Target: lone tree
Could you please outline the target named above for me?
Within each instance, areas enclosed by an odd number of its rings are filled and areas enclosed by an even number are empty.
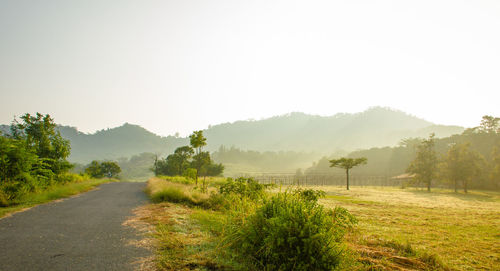
[[[190,144],[192,147],[192,148],[196,149],[196,154],[200,154],[202,151],[202,147],[206,145],[206,139],[203,135],[203,131],[201,130],[197,131],[194,131],[193,134],[190,135]]]
[[[330,167],[333,167],[342,168],[346,170],[346,180],[347,190],[349,190],[349,170],[354,167],[359,165],[363,165],[367,163],[367,158],[363,157],[359,158],[348,158],[342,157],[344,158],[330,160],[329,162],[331,163]]]
[[[412,161],[406,171],[409,173],[415,174],[416,181],[419,182],[424,183],[427,187],[428,192],[432,191],[431,190],[432,181],[436,175],[437,171],[437,158],[436,153],[434,149],[435,142],[434,141],[434,133],[432,133],[428,139],[424,139],[416,148],[417,148],[416,158]]]

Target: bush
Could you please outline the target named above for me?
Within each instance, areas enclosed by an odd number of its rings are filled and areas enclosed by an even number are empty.
[[[262,198],[265,193],[265,190],[272,185],[261,184],[256,181],[252,178],[246,178],[240,177],[235,180],[228,178],[225,183],[221,184],[219,188],[219,193],[223,195],[234,194],[238,194],[242,196],[247,197],[254,199]]]
[[[316,202],[321,193],[312,191],[302,192],[291,192],[279,193],[269,199],[264,199],[264,204],[257,209],[255,213],[242,220],[237,220],[238,225],[233,225],[227,235],[227,240],[231,248],[244,259],[257,263],[256,269],[275,270],[331,270],[336,268],[342,263],[343,251],[343,246],[341,242],[344,233],[344,229],[355,223],[354,217],[345,210],[340,208],[335,211],[328,211]]]

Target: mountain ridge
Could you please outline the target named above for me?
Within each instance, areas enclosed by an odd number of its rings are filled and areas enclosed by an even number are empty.
[[[411,115],[399,110],[381,107],[372,107],[362,112],[356,113],[340,113],[330,116],[312,115],[300,112],[293,112],[259,120],[242,120],[209,126],[204,132],[208,143],[206,149],[213,152],[222,145],[238,147],[243,150],[264,151],[281,151],[314,152],[325,154],[341,151],[350,151],[375,147],[393,146],[399,143],[402,139],[410,137],[426,137],[433,132],[439,137],[444,137],[463,132],[464,128],[459,126],[438,125]],[[77,128],[68,126],[58,126],[62,136],[71,141],[72,150],[69,159],[74,162],[85,163],[95,159],[116,159],[122,157],[128,157],[145,152],[149,152],[164,155],[172,152],[177,147],[189,144],[189,137],[163,136],[157,135],[138,125],[127,123],[120,126],[97,131],[91,134],[80,132]],[[0,130],[4,131],[8,130],[9,125],[1,125]]]

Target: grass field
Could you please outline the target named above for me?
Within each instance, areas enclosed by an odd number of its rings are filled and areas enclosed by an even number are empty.
[[[5,216],[11,213],[19,211],[40,204],[67,197],[88,191],[101,184],[113,181],[115,181],[110,179],[91,179],[86,181],[68,183],[66,184],[55,185],[48,189],[40,192],[28,194],[21,198],[17,200],[14,205],[6,207],[0,207],[0,218]]]
[[[326,191],[326,197],[319,202],[329,208],[341,206],[349,210],[359,221],[354,230],[348,233],[346,237],[347,244],[358,261],[350,270],[499,270],[500,262],[500,193],[472,191],[467,195],[446,190],[435,190],[431,193],[414,189],[367,187],[353,187],[348,191],[341,187],[320,186],[308,188]],[[143,218],[156,228],[156,239],[158,243],[157,265],[160,269],[175,270],[188,268],[214,270],[227,268],[240,269],[237,263],[228,261],[231,257],[224,256],[218,246],[218,237],[223,229],[225,214],[219,211],[207,210],[193,205],[179,204],[164,202],[145,206],[147,215]],[[150,185],[155,185],[158,189],[164,185],[153,179]],[[282,187],[271,192],[287,189]]]
[[[400,244],[404,245],[408,244],[418,251],[423,251],[431,255],[435,255],[447,266],[452,269],[463,270],[500,270],[500,193],[472,191],[466,194],[443,190],[435,190],[431,193],[418,190],[404,190],[396,188],[366,188],[352,187],[350,191],[336,187],[316,187],[327,191],[327,198],[320,200],[325,206],[332,207],[339,205],[347,209],[359,219],[359,223],[355,232],[349,236],[349,241],[353,248],[363,251],[366,246]]]

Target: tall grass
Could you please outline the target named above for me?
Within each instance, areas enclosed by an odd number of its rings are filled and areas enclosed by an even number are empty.
[[[167,180],[158,178],[153,178],[149,179],[147,183],[146,192],[150,197],[152,201],[156,203],[163,202],[181,203],[189,205],[202,205],[207,201],[209,197],[209,193],[202,193],[197,189],[195,185],[188,182],[187,178],[181,177],[171,177]]]

